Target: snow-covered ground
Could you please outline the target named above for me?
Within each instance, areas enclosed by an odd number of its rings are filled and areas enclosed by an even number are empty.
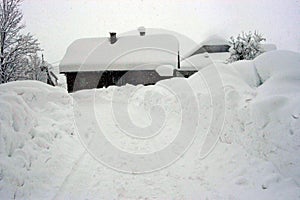
[[[39,82],[29,81],[12,82],[0,86],[0,199],[300,199],[300,193],[300,62],[300,54],[286,51],[272,51],[263,54],[253,61],[240,61],[233,64],[218,63],[207,66],[188,79],[176,78],[162,81],[153,86],[134,86],[112,87],[101,89],[80,91],[69,95],[63,88],[55,88]],[[170,145],[172,151],[166,151]],[[158,152],[154,157],[152,152]]]

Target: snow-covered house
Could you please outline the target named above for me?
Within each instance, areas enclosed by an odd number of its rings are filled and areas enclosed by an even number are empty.
[[[68,91],[70,92],[82,89],[105,87],[112,85],[123,85],[127,83],[132,84],[142,84],[146,85],[153,84],[160,80],[173,77],[173,74],[165,75],[160,75],[156,69],[160,66],[172,66],[175,68],[180,68],[179,53],[179,43],[176,37],[166,34],[146,35],[145,29],[139,28],[140,35],[124,36],[117,37],[115,33],[110,33],[110,37],[98,38],[89,38],[76,40],[69,46],[59,67],[61,73],[65,74],[67,79]]]

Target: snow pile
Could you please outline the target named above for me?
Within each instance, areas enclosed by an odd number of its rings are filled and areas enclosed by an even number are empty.
[[[287,51],[277,50],[279,51],[273,51],[267,52],[263,54],[256,59],[255,58],[254,63],[260,76],[263,82],[267,81],[266,80],[274,75],[284,73],[295,73],[299,74],[300,58],[298,53]]]
[[[68,119],[72,118],[72,100],[68,94],[62,89],[54,88],[43,83],[35,81],[21,81],[5,84],[0,86],[0,193],[1,199],[27,199],[36,198],[40,199],[49,198],[57,191],[69,170],[68,167],[74,161],[71,144],[75,145],[71,139],[73,132],[73,123]]]
[[[274,51],[263,54],[254,60],[255,65],[263,83],[257,90],[256,97],[252,99],[246,111],[249,115],[245,115],[246,120],[245,125],[245,137],[242,141],[246,147],[252,146],[251,152],[260,156],[264,159],[270,160],[279,170],[284,175],[290,177],[299,185],[300,181],[300,176],[299,172],[300,160],[299,156],[300,150],[299,144],[300,142],[300,119],[299,121],[300,107],[299,103],[300,95],[300,57],[299,53],[295,53],[286,51]]]
[[[248,185],[252,175],[257,178],[258,182],[252,182],[252,184],[260,184],[263,189],[273,192],[273,194],[261,193],[259,191],[251,192],[261,197],[270,198],[271,196],[280,198],[288,198],[293,199],[299,197],[299,192],[300,175],[299,171],[300,161],[299,155],[300,151],[300,122],[299,118],[300,110],[299,102],[300,96],[300,75],[299,71],[300,67],[300,54],[286,51],[274,51],[263,54],[253,61],[239,61],[232,64],[225,65],[217,64],[206,67],[198,73],[190,77],[189,81],[198,92],[204,94],[209,92],[209,88],[214,88],[218,87],[212,84],[208,88],[205,80],[216,79],[217,76],[221,77],[225,93],[226,105],[226,114],[223,133],[221,137],[221,142],[233,145],[241,145],[241,152],[246,151],[246,155],[251,159],[255,157],[255,169],[259,170],[261,164],[263,172],[260,177],[251,169],[243,167],[242,160],[244,158],[239,158],[239,169],[243,169],[242,176],[236,179],[236,185]],[[217,69],[220,75],[213,73],[213,68]],[[244,197],[246,200],[251,194],[247,192]],[[217,148],[212,154],[215,155],[217,152]],[[231,159],[225,155],[222,155],[228,159]],[[239,199],[243,199],[241,195]],[[285,196],[288,194],[292,196]]]
[[[257,72],[257,70],[253,61],[253,60],[242,60],[230,64],[229,66],[235,71],[238,72],[238,77],[245,81],[248,85],[254,88],[254,87],[258,87],[260,83],[260,78]]]

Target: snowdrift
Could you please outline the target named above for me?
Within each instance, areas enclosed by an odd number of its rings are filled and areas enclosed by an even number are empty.
[[[51,198],[57,191],[70,169],[70,164],[74,162],[73,151],[74,140],[72,138],[73,133],[72,110],[72,100],[65,90],[52,87],[43,83],[35,81],[20,81],[0,85],[0,195],[1,199],[40,199]]]
[[[51,87],[42,83],[31,81],[14,82],[0,85],[0,195],[1,199],[131,199],[159,198],[164,199],[247,199],[251,198],[262,199],[297,199],[300,195],[300,157],[300,108],[299,104],[300,96],[300,54],[286,51],[272,51],[263,54],[252,61],[241,61],[231,64],[214,63],[207,66],[189,78],[175,78],[159,82],[153,86],[134,86],[130,85],[100,89],[79,91],[69,95],[63,89]],[[83,141],[78,134],[79,129],[83,130],[83,135],[88,139],[95,130],[95,123],[100,124],[110,142],[125,151],[134,153],[138,151],[146,154],[166,147],[173,141],[181,125],[182,111],[192,112],[184,125],[188,127],[197,118],[196,137],[187,151],[174,163],[168,167],[148,174],[136,175],[118,172],[99,162],[84,149]],[[121,109],[126,108],[129,120],[141,128],[150,126],[153,130],[164,121],[163,134],[141,141],[129,137],[120,130],[121,125],[126,128],[132,124],[116,124],[116,116],[112,115],[111,105]],[[216,130],[222,130],[221,134],[206,135],[211,126]],[[93,113],[85,108],[90,102],[94,102]],[[84,122],[82,127],[76,124],[75,115]],[[188,102],[194,97],[197,105]],[[186,83],[193,93],[183,87]],[[91,116],[96,116],[96,121],[91,121]],[[85,105],[79,109],[75,106],[80,104]],[[120,110],[119,116],[125,117]],[[117,157],[110,157],[113,162]],[[123,166],[129,164],[124,161]]]
[[[256,67],[258,73],[262,80],[262,82],[264,82],[271,77],[277,74],[284,73],[295,73],[299,74],[300,58],[299,53],[298,53],[287,51],[277,50],[279,51],[272,51],[264,53],[254,60],[254,63]]]

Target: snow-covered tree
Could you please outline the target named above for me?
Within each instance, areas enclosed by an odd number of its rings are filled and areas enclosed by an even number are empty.
[[[48,65],[47,66],[43,60],[42,60],[38,54],[35,54],[28,56],[26,63],[23,65],[26,67],[19,68],[21,69],[17,71],[19,77],[23,79],[36,80],[43,81],[41,82],[46,82],[47,78],[47,72],[46,68]]]
[[[20,7],[21,0],[0,0],[0,58],[0,83],[4,83],[10,81],[18,79],[21,71],[25,70],[27,66],[28,57],[37,53],[40,49],[38,41],[30,34],[22,34],[21,31],[25,27],[22,21],[23,16],[21,11],[19,7]]]
[[[239,34],[236,38],[232,37],[231,37],[229,42],[231,46],[230,50],[230,57],[227,62],[232,62],[240,60],[251,60],[258,56],[259,55],[264,52],[264,51],[261,45],[261,42],[266,40],[262,35],[255,31],[253,34],[252,32],[246,33],[242,32],[242,34]]]

